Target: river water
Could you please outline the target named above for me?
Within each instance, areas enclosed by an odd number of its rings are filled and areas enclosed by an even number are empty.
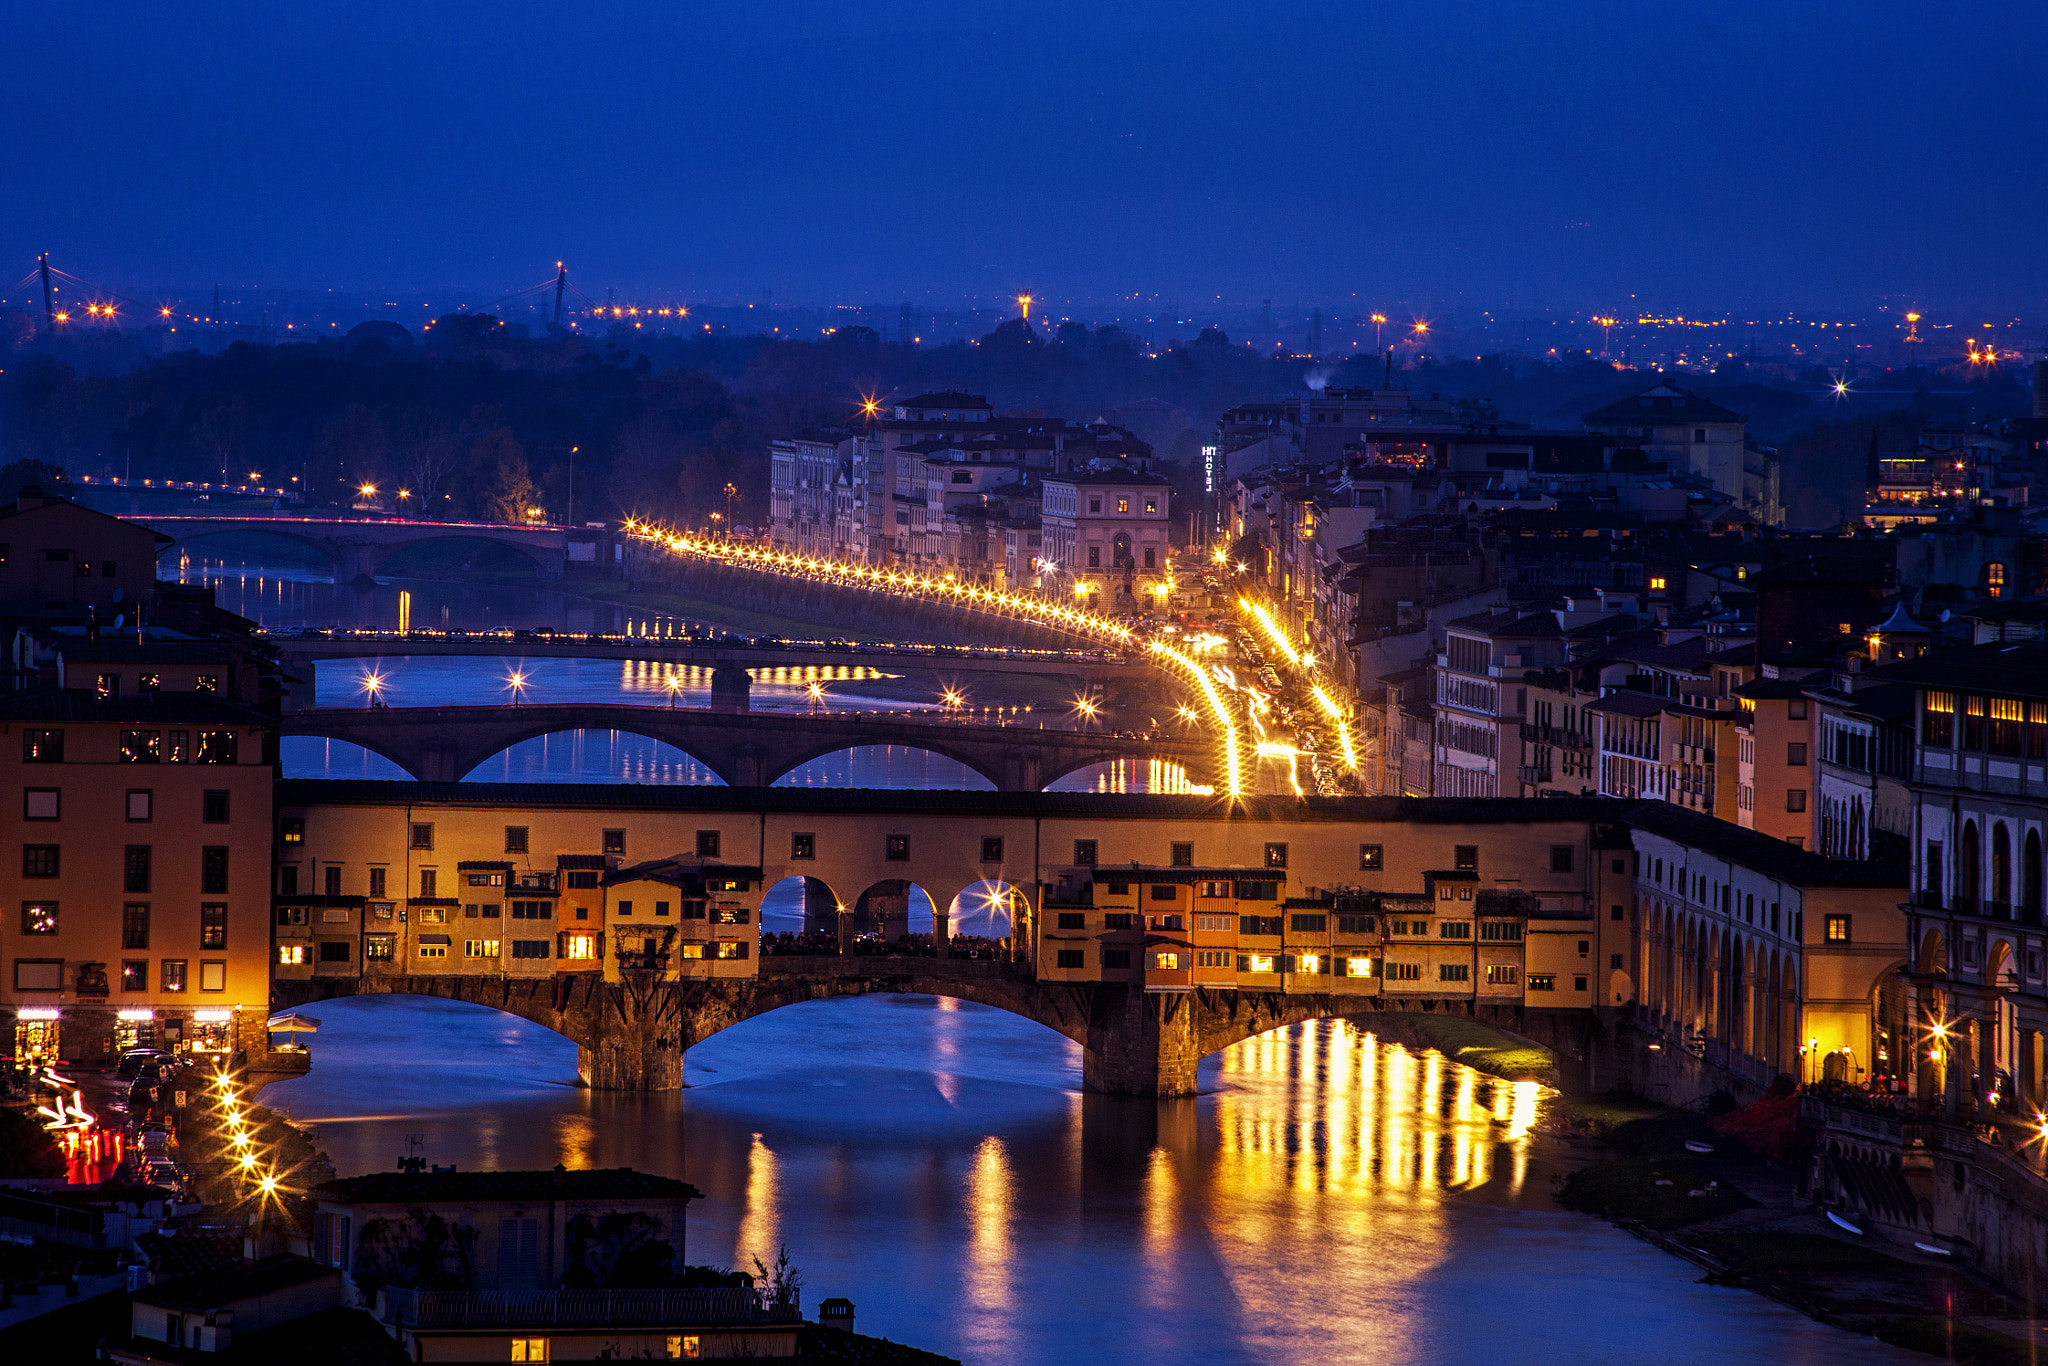
[[[1559,1210],[1549,1192],[1570,1156],[1539,1131],[1546,1094],[1380,1041],[1349,1022],[1325,1021],[1264,1035],[1204,1060],[1198,1098],[1160,1104],[1083,1095],[1078,1046],[1034,1023],[988,1008],[933,997],[867,998],[797,1005],[727,1030],[690,1051],[682,1093],[596,1094],[575,1086],[576,1047],[541,1027],[479,1007],[419,998],[371,997],[322,1004],[311,1075],[269,1088],[263,1098],[309,1126],[342,1175],[390,1168],[415,1135],[429,1161],[471,1168],[630,1166],[690,1180],[706,1193],[690,1215],[687,1260],[744,1269],[786,1244],[805,1277],[805,1304],[842,1294],[858,1305],[858,1328],[977,1363],[1625,1362],[1761,1360],[1829,1366],[1919,1359],[1832,1329],[1748,1293],[1698,1284],[1695,1269],[1598,1221]],[[624,613],[539,589],[419,584],[339,589],[306,572],[187,563],[219,586],[223,605],[274,625],[396,625],[401,590],[414,624],[622,629]],[[615,732],[577,732],[516,747],[470,776],[490,781],[712,782],[687,755]],[[572,659],[527,665],[532,696],[667,704],[658,667]],[[504,666],[481,660],[385,661],[393,704],[478,699],[503,686]],[[834,756],[837,767],[791,778],[848,786],[981,786],[919,750]],[[359,750],[288,741],[288,773],[386,777]],[[756,683],[757,705],[806,706],[801,679]],[[323,700],[345,702],[364,665],[337,664],[319,678]],[[835,681],[833,706],[907,704],[858,694],[859,679]],[[1142,791],[1143,773],[1087,780]]]
[[[1914,1359],[1744,1292],[1697,1284],[1697,1270],[1601,1222],[1559,1210],[1549,1196],[1561,1151],[1531,1130],[1546,1102],[1533,1084],[1508,1085],[1430,1054],[1419,1058],[1342,1022],[1322,1022],[1256,1037],[1204,1062],[1198,1099],[1160,1104],[1082,1095],[1078,1047],[1041,1026],[990,1008],[930,997],[866,998],[794,1006],[730,1029],[690,1051],[683,1093],[633,1096],[576,1089],[574,1046],[536,1025],[460,1003],[374,996],[320,1005],[313,1073],[264,1092],[310,1128],[342,1174],[389,1168],[416,1134],[429,1161],[468,1168],[633,1167],[691,1180],[707,1196],[691,1210],[686,1256],[693,1263],[747,1267],[786,1244],[805,1277],[805,1304],[836,1294],[856,1302],[859,1329],[991,1366],[1053,1362],[1641,1362],[1873,1363]]]

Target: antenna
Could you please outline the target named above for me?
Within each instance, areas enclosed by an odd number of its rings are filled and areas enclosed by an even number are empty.
[[[53,293],[48,253],[43,253],[39,258],[39,273],[42,286],[46,316],[46,325],[53,329],[55,324]]]
[[[555,283],[555,299],[552,328],[560,329],[564,296],[567,285],[566,267],[558,260],[558,273]]]

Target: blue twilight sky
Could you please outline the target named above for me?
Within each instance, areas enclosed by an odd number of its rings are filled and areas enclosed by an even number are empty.
[[[84,3],[8,6],[12,56],[0,103],[13,163],[0,220],[1,287],[44,248],[78,274],[130,290],[218,281],[270,287],[507,290],[539,280],[564,256],[583,286],[806,301],[999,296],[1024,286],[1061,300],[1155,293],[1182,301],[1401,299],[1440,304],[1691,310],[1866,308],[1888,300],[2037,312],[2048,297],[2048,181],[2039,77],[2048,46],[2048,7],[2037,0],[1715,0],[1421,0],[1413,4],[876,0],[872,3],[435,0]]]

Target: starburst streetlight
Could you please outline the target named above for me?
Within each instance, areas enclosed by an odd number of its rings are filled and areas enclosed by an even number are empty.
[[[513,695],[513,706],[518,706],[528,682],[527,677],[522,671],[513,671],[507,675],[506,685],[511,691]]]

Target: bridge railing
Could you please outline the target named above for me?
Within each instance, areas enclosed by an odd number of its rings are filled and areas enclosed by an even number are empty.
[[[275,628],[256,631],[258,637],[276,642],[465,644],[608,645],[727,650],[741,649],[822,651],[912,657],[1017,659],[1100,664],[1132,663],[1137,656],[1110,649],[1059,649],[968,644],[926,643],[814,638],[750,637],[727,634],[639,635],[623,632],[569,632],[545,630],[497,630],[491,631],[425,630],[399,631],[364,629],[306,628]]]

